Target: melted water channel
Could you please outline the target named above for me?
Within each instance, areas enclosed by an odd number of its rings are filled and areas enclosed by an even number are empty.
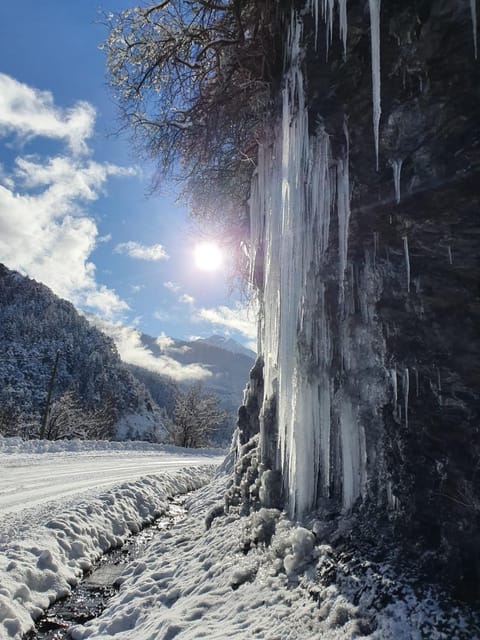
[[[153,523],[126,540],[122,546],[111,550],[101,557],[90,572],[86,573],[84,577],[68,596],[57,601],[49,607],[42,617],[37,620],[35,628],[25,636],[23,640],[66,640],[70,638],[69,629],[78,624],[82,624],[100,615],[107,606],[111,597],[116,594],[119,588],[119,578],[128,563],[141,556],[147,546],[156,535],[169,529],[184,518],[186,511],[183,505],[187,496],[181,495],[173,498],[169,503],[168,512],[160,517]]]

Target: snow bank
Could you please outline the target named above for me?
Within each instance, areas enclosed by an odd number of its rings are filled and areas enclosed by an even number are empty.
[[[18,639],[32,627],[34,619],[55,600],[69,593],[70,589],[99,556],[110,548],[120,545],[128,536],[166,511],[168,497],[195,489],[206,483],[212,476],[214,467],[210,464],[199,467],[185,469],[175,473],[164,473],[147,476],[135,482],[125,483],[86,501],[80,498],[64,512],[57,512],[54,517],[41,526],[33,525],[26,538],[11,540],[0,545],[0,639]],[[73,440],[69,443],[31,443],[37,453],[42,446],[76,446]],[[26,444],[13,439],[0,439],[0,446],[22,447]],[[117,443],[125,447],[130,443]]]
[[[119,452],[140,451],[145,452],[149,451],[158,453],[162,452],[188,456],[193,454],[209,456],[214,455],[221,455],[226,451],[217,448],[187,449],[171,445],[151,443],[144,441],[130,441],[84,440],[77,439],[53,441],[47,440],[24,440],[19,437],[4,437],[0,435],[0,454],[34,454],[76,452],[87,452],[106,451]]]
[[[427,591],[420,599],[409,582],[396,575],[388,566],[337,553],[328,545],[320,545],[312,531],[294,524],[276,509],[263,509],[247,518],[241,518],[234,514],[214,518],[205,531],[205,514],[212,512],[219,503],[228,479],[218,478],[188,498],[190,518],[155,539],[143,556],[128,566],[121,577],[121,589],[100,617],[74,628],[71,634],[74,640],[196,640],[203,638],[210,640],[349,640],[355,639],[386,640],[443,640],[475,638],[474,627],[463,618],[460,609],[442,610],[434,593]]]

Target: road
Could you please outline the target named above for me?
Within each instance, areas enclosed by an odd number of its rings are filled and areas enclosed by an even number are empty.
[[[39,506],[43,503],[83,493],[91,489],[105,489],[124,482],[135,480],[150,474],[207,464],[220,464],[222,457],[176,453],[102,451],[104,452],[63,452],[59,454],[23,455],[0,456],[0,514],[12,513]]]

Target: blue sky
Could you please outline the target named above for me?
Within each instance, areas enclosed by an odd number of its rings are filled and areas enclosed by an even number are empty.
[[[166,185],[162,196],[147,196],[152,169],[133,158],[127,136],[112,136],[117,126],[116,109],[106,88],[104,54],[98,46],[107,36],[99,11],[116,12],[134,4],[123,0],[28,0],[0,3],[0,261],[50,286],[57,294],[72,301],[79,308],[103,318],[99,322],[115,336],[121,352],[128,359],[140,362],[142,353],[136,329],[154,336],[167,335],[183,339],[215,333],[227,334],[251,346],[255,335],[253,313],[247,314],[229,290],[226,275],[228,264],[214,271],[204,271],[195,266],[193,253],[199,238],[188,221],[185,209],[177,203],[173,186]]]

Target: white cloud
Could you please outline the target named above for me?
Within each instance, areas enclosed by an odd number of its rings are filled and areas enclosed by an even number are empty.
[[[127,255],[132,258],[150,261],[156,261],[164,259],[169,259],[169,256],[161,244],[156,244],[148,246],[132,241],[118,244],[115,248],[113,252]]]
[[[181,288],[179,284],[171,281],[168,281],[163,283],[163,286],[174,293],[177,293],[180,289]]]
[[[164,354],[184,354],[190,351],[192,349],[186,345],[176,346],[174,339],[168,336],[163,332],[158,336],[155,342],[163,353]]]
[[[70,110],[62,110],[55,106],[51,93],[38,91],[20,83],[6,75],[0,73],[0,137],[12,132],[24,138],[43,137],[66,141],[70,147],[70,153],[51,157],[25,156],[17,157],[9,176],[3,167],[0,188],[0,260],[9,267],[20,271],[46,284],[58,295],[71,301],[79,307],[88,307],[111,317],[128,309],[128,305],[112,290],[96,282],[96,267],[90,260],[90,255],[100,240],[96,223],[86,208],[88,204],[98,199],[109,177],[133,175],[134,171],[106,163],[99,163],[76,154],[87,151],[86,140],[93,130],[94,109],[85,103],[80,103]]]
[[[95,111],[91,105],[82,100],[69,109],[61,109],[54,104],[53,95],[47,91],[41,91],[19,82],[6,74],[0,73],[0,135],[7,133],[13,133],[26,140],[39,136],[66,141],[70,148],[75,154],[88,152],[86,141],[93,133],[95,118]]]
[[[89,320],[95,324],[98,328],[112,337],[115,342],[121,358],[126,362],[149,369],[163,375],[168,376],[179,382],[185,381],[204,380],[212,375],[210,371],[199,364],[193,364],[183,365],[167,355],[156,356],[146,347],[141,342],[140,334],[135,328],[123,326],[119,323],[109,322],[102,318],[89,316]],[[161,342],[163,336],[166,344],[170,339],[163,335],[158,338]]]
[[[166,351],[174,345],[174,340],[163,332],[162,332],[160,336],[157,337],[156,342],[159,347],[162,351]]]
[[[145,285],[131,285],[130,288],[133,294],[134,293],[138,293],[144,289],[145,287]]]
[[[256,314],[255,310],[238,304],[233,308],[222,305],[216,308],[202,308],[196,311],[194,319],[199,320],[207,321],[217,327],[221,327],[224,329],[236,331],[252,341],[256,339],[257,333],[257,329]]]
[[[186,294],[184,294],[179,297],[178,301],[184,304],[193,305],[195,301],[195,300],[192,295]]]
[[[158,320],[162,321],[166,321],[170,320],[170,314],[165,311],[161,310],[158,310],[153,313],[153,317]]]

